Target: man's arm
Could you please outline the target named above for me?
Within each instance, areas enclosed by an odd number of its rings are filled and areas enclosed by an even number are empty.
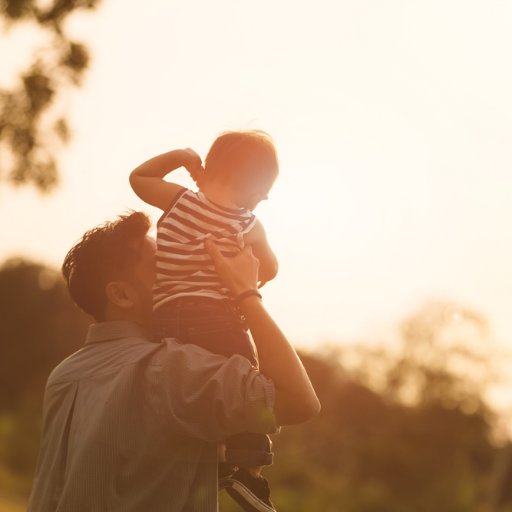
[[[299,423],[307,420],[319,413],[320,409],[320,404],[309,378],[297,354],[277,325],[265,309],[258,296],[252,295],[240,301],[240,306],[246,318],[259,354],[260,371],[273,381],[276,393],[274,410],[278,423],[282,425]],[[258,260],[253,256],[251,247],[247,246],[236,256],[232,258],[225,258],[214,243],[207,239],[205,246],[213,261],[219,275],[235,297],[249,290],[256,290],[258,275]]]
[[[168,173],[183,166],[187,169],[193,179],[197,182],[200,178],[203,169],[200,157],[192,149],[178,149],[156,156],[145,162],[132,171],[130,175],[130,183],[135,193],[144,201],[165,211],[173,200],[184,188],[179,185],[167,182],[163,179]]]

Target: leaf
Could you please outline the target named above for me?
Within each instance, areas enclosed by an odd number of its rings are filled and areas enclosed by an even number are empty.
[[[12,156],[6,164],[4,160],[0,180],[6,179],[16,185],[30,184],[44,192],[51,190],[57,184],[58,170],[56,156],[56,143],[66,143],[70,141],[71,132],[64,116],[55,110],[59,104],[58,99],[69,87],[80,85],[80,80],[90,61],[89,53],[86,46],[78,42],[70,40],[65,31],[65,18],[81,9],[93,9],[99,5],[100,0],[56,0],[45,2],[34,0],[0,0],[0,13],[7,25],[29,21],[34,26],[46,33],[49,44],[42,44],[35,53],[40,56],[23,72],[19,74],[19,84],[8,90],[0,91],[0,145]]]
[[[1,11],[4,16],[11,20],[19,20],[23,18],[33,14],[34,7],[33,4],[33,0],[1,0],[0,5]]]
[[[69,142],[71,135],[69,126],[65,118],[59,118],[56,122],[54,126],[55,133],[57,134],[61,141],[65,143]]]

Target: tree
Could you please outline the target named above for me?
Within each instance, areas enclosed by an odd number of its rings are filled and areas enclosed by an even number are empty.
[[[277,463],[264,472],[272,483],[274,504],[283,512],[319,511],[324,512],[433,512],[510,512],[512,508],[512,444],[508,440],[500,447],[493,440],[493,419],[483,395],[482,356],[479,344],[486,341],[486,323],[480,315],[455,305],[435,303],[422,309],[402,323],[402,344],[395,353],[383,351],[377,357],[361,349],[359,361],[343,346],[337,356],[300,354],[322,404],[321,415],[306,424],[285,428],[273,438]],[[56,270],[21,260],[12,260],[0,268],[0,410],[0,489],[13,495],[27,496],[37,456],[41,423],[41,400],[46,378],[55,365],[82,345],[89,319],[74,306],[68,296],[64,282]],[[239,512],[239,507],[223,493],[220,511]],[[349,358],[355,363],[342,365]]]
[[[47,43],[39,48],[30,64],[20,75],[17,83],[11,89],[0,89],[0,179],[16,185],[31,184],[41,191],[49,191],[56,185],[58,177],[58,167],[54,152],[60,145],[69,141],[70,131],[67,121],[58,109],[58,100],[69,87],[79,86],[89,62],[89,55],[86,47],[79,42],[70,40],[65,31],[65,23],[69,16],[79,10],[96,8],[101,0],[55,0],[43,8],[38,0],[0,0],[0,10],[6,32],[23,23],[30,23],[45,35]]]
[[[375,389],[333,362],[332,358],[302,355],[303,360],[323,406],[319,416],[306,424],[287,428],[274,438],[276,464],[266,472],[274,490],[274,502],[279,510],[299,512],[311,510],[361,512],[429,512],[439,510],[445,512],[481,512],[495,486],[493,475],[497,449],[493,444],[491,426],[483,409],[468,413],[460,407],[449,406],[442,400],[408,404],[389,396],[384,389]]]
[[[425,305],[422,309],[405,320],[401,325],[402,347],[401,355],[387,376],[387,390],[389,394],[399,394],[403,400],[411,399],[421,405],[440,403],[448,407],[458,407],[470,412],[479,409],[482,403],[482,395],[488,385],[495,377],[493,373],[493,354],[487,321],[481,314],[458,304],[433,302]]]
[[[447,303],[430,303],[405,320],[401,326],[401,343],[392,351],[388,348],[351,350],[339,347],[337,357],[301,356],[323,405],[319,417],[306,424],[285,429],[275,439],[276,465],[267,471],[274,488],[274,500],[279,510],[299,512],[309,510],[360,512],[397,512],[441,510],[447,512],[511,511],[512,498],[507,486],[510,482],[510,441],[501,447],[494,442],[493,431],[494,416],[487,404],[484,392],[492,364],[485,355],[489,350],[486,321],[480,314],[458,305]],[[502,459],[501,468],[495,467]]]
[[[2,316],[0,329],[0,413],[12,411],[27,401],[35,401],[40,406],[45,382],[51,370],[63,359],[82,345],[89,319],[71,302],[63,279],[57,271],[38,264],[18,259],[13,259],[6,262],[0,269],[0,309]]]
[[[4,465],[17,476],[17,484],[22,494],[27,493],[30,488],[30,479],[35,466],[39,444],[42,402],[45,383],[52,369],[63,359],[82,346],[89,319],[71,302],[64,281],[58,272],[48,267],[13,258],[0,267],[0,309],[2,316],[0,329],[0,489],[11,485],[2,480],[2,469]]]

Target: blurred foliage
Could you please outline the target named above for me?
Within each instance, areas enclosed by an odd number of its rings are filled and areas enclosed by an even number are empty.
[[[2,317],[0,324],[0,491],[6,484],[2,480],[6,478],[1,469],[8,467],[12,473],[19,476],[19,490],[27,491],[36,460],[39,442],[42,400],[45,382],[51,370],[63,359],[82,345],[89,319],[71,303],[63,280],[58,272],[41,265],[13,258],[0,267],[0,309]],[[9,488],[17,487],[11,481]]]
[[[42,2],[35,0],[0,0],[0,14],[3,20],[5,31],[11,30],[14,25],[29,24],[44,34],[47,42],[36,51],[30,64],[20,75],[17,83],[10,89],[0,89],[0,157],[0,178],[17,185],[30,183],[42,191],[48,191],[57,184],[58,170],[55,152],[59,144],[69,141],[70,132],[65,116],[59,115],[57,105],[64,92],[71,86],[78,86],[89,63],[89,52],[83,44],[70,40],[65,31],[65,25],[69,16],[80,10],[96,8],[101,0],[55,0],[51,2]]]
[[[51,369],[61,360],[82,345],[89,319],[70,301],[64,281],[58,272],[38,264],[13,259],[7,261],[0,269],[0,309],[3,317],[0,323],[0,336],[2,351],[0,362],[0,413],[11,412],[21,403],[34,397],[39,401],[41,397],[41,390]]]
[[[478,314],[454,304],[431,303],[426,305],[402,324],[400,345],[391,350],[342,347],[327,354],[300,354],[322,402],[321,415],[306,424],[285,428],[273,438],[276,463],[264,472],[271,483],[273,501],[280,512],[512,512],[512,445],[508,439],[497,443],[493,434],[495,416],[485,402],[484,389],[490,377],[491,362],[484,354],[489,351],[486,321]],[[0,270],[0,310],[4,313],[0,329],[0,489],[22,497],[28,494],[37,455],[40,431],[41,398],[45,379],[55,365],[82,345],[88,320],[70,303],[61,276],[52,269],[19,260],[10,260]],[[220,495],[220,511],[236,512],[241,509],[224,493]]]

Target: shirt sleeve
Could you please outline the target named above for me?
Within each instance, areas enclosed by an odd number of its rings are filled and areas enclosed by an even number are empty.
[[[275,388],[273,382],[262,374],[243,356],[235,355],[229,358],[209,352],[193,344],[181,344],[173,339],[165,339],[162,343],[154,369],[159,376],[152,381],[159,387],[156,391],[161,398],[158,408],[163,420],[168,423],[170,428],[179,431],[185,435],[208,441],[219,441],[231,435],[242,432],[273,433],[278,430],[274,413]]]

